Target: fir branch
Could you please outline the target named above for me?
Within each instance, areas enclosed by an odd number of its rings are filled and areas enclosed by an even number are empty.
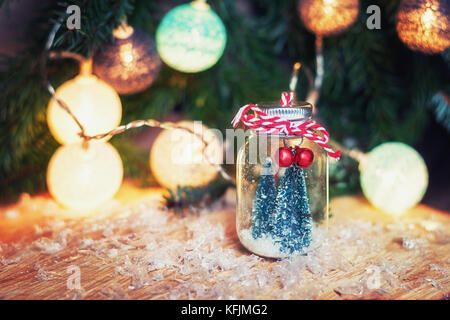
[[[78,52],[88,56],[97,48],[101,47],[106,41],[111,41],[113,29],[120,25],[123,19],[129,15],[133,9],[134,0],[105,0],[99,1],[78,0],[58,2],[51,13],[50,22],[56,23],[59,21],[65,21],[68,17],[66,10],[68,6],[73,5],[79,6],[81,10],[81,30],[70,30],[64,27],[57,33],[54,43],[54,47],[63,50]]]
[[[176,214],[184,217],[185,213],[194,214],[198,214],[200,209],[207,208],[213,201],[217,199],[225,192],[227,188],[231,186],[230,182],[224,180],[219,178],[202,187],[193,187],[187,186],[183,187],[179,186],[174,190],[170,189],[167,190],[169,194],[168,196],[164,196],[167,208],[172,210]]]

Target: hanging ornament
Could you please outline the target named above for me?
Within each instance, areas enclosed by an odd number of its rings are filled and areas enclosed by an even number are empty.
[[[179,186],[204,186],[213,180],[218,173],[217,169],[212,163],[220,163],[222,156],[222,149],[218,139],[213,132],[199,122],[184,121],[177,123],[178,126],[188,129],[189,131],[181,129],[167,130],[160,133],[153,144],[150,154],[150,168],[156,180],[163,186],[170,189],[175,189]],[[202,139],[207,143],[207,148],[202,141]]]
[[[109,131],[120,124],[122,108],[119,96],[111,86],[91,74],[91,61],[85,61],[81,63],[81,71],[79,75],[60,86],[56,91],[56,97],[65,103],[70,110],[80,122],[88,135],[94,135]],[[57,141],[62,144],[69,144],[83,141],[79,135],[80,129],[74,120],[58,103],[53,97],[49,103],[47,113],[47,120],[50,131]]]
[[[336,35],[342,32],[356,21],[358,14],[358,0],[300,0],[298,6],[300,16],[307,29],[317,35],[322,36]]]
[[[294,155],[290,148],[286,147],[280,147],[278,151],[278,165],[281,167],[288,167],[293,163],[294,159]]]
[[[76,216],[99,205],[112,198],[119,188],[121,184],[123,175],[123,168],[121,159],[115,148],[108,143],[97,141],[91,141],[86,145],[80,143],[76,143],[59,147],[50,160],[47,172],[47,183],[50,194],[63,206],[74,210],[73,215]]]
[[[161,63],[155,44],[151,36],[139,29],[131,27],[124,22],[121,26],[114,30],[113,35],[115,39],[114,43],[108,44],[104,46],[103,50],[97,52],[94,56],[93,71],[98,77],[106,82],[110,85],[120,94],[133,94],[144,90],[150,86],[159,74]]]
[[[423,52],[423,53],[432,54],[442,52],[450,46],[450,2],[445,0],[403,0],[400,5],[397,14],[397,31],[400,38],[410,49]]]
[[[187,4],[177,6],[166,14],[157,29],[156,36],[157,49],[161,58],[166,64],[175,69],[184,72],[193,73],[203,71],[213,66],[219,59],[222,55],[226,44],[226,30],[221,20],[205,1],[197,0]]]
[[[306,148],[301,148],[297,146],[295,149],[295,153],[294,162],[298,167],[305,168],[309,167],[313,162],[314,160],[314,154],[310,149]]]
[[[423,197],[428,185],[428,173],[427,168],[423,159],[414,149],[407,145],[397,142],[390,142],[381,144],[363,157],[360,163],[360,180],[363,192],[367,199],[376,207],[386,212],[398,215],[403,213],[410,208],[417,204]]]

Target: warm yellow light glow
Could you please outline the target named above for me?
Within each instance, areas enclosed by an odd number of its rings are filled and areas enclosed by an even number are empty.
[[[119,53],[121,61],[125,67],[130,67],[131,62],[133,61],[133,48],[132,43],[127,43],[125,44],[120,46],[120,53]]]
[[[326,36],[338,34],[348,28],[352,24],[354,23],[358,15],[358,0],[299,0],[298,9],[300,13],[300,16],[306,28],[317,35]]]
[[[382,144],[371,151],[361,162],[361,172],[360,179],[363,192],[367,199],[376,207],[388,213],[399,215],[416,205],[422,198],[426,190],[428,183],[428,172],[424,161],[420,155],[412,148],[402,143],[394,142]]]
[[[93,75],[80,75],[66,82],[56,90],[56,96],[60,99],[64,101],[72,112],[78,119],[85,129],[88,135],[93,135],[108,132],[120,124],[122,108],[119,96],[112,87],[107,84]],[[76,143],[82,141],[78,134],[80,130],[76,123],[65,110],[62,109],[54,99],[51,99],[48,106],[47,115],[47,120],[51,133],[59,143],[64,144]]]
[[[93,58],[93,73],[109,84],[120,94],[133,94],[147,89],[155,80],[159,73],[161,62],[157,52],[155,44],[151,36],[141,29],[135,29],[125,24],[114,30],[115,41],[104,45],[102,50],[97,50]]]
[[[57,150],[50,160],[47,172],[47,183],[49,191],[56,201],[67,208],[74,209],[72,215],[83,215],[84,212],[94,208],[112,198],[119,188],[122,182],[123,172],[122,161],[117,151],[109,143],[97,141],[91,141],[87,148],[83,148],[82,144],[78,143],[62,146]]]
[[[199,137],[181,129],[163,131],[156,139],[151,150],[150,159],[150,164],[151,170],[156,180],[163,186],[167,188],[174,189],[178,186],[200,186],[205,185],[212,181],[217,175],[217,169],[207,161],[207,159],[202,153],[204,145]],[[183,127],[197,132],[208,142],[208,146],[205,150],[206,156],[214,163],[220,163],[222,158],[222,151],[220,143],[216,135],[204,125],[188,121],[183,121],[177,124]]]
[[[118,39],[126,39],[130,37],[134,32],[134,28],[130,26],[124,22],[124,23],[115,29],[113,31],[113,36]]]
[[[450,47],[450,6],[447,0],[403,0],[400,4],[397,14],[397,20],[396,27],[399,37],[410,49],[429,54],[435,54],[443,51]]]
[[[436,18],[433,12],[429,7],[425,12],[422,17],[422,21],[425,27],[426,28],[430,28],[431,24]]]

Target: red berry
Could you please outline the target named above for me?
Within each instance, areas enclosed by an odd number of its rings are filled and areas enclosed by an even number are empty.
[[[286,147],[280,147],[278,151],[278,165],[281,167],[288,167],[293,163],[294,159],[294,155],[290,148]]]
[[[310,166],[313,163],[314,159],[314,154],[310,149],[306,148],[295,147],[295,152],[294,163],[298,166],[302,168],[306,168]]]

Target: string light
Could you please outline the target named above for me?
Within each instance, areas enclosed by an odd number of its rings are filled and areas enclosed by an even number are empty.
[[[216,155],[221,155],[221,148],[217,149],[218,143],[217,138],[213,135],[215,139],[210,136],[211,131],[204,127],[205,134],[198,134],[188,125],[169,122],[161,122],[152,119],[142,120],[136,120],[124,125],[119,126],[103,133],[90,134],[85,127],[84,122],[80,120],[70,106],[60,96],[47,79],[45,67],[48,55],[53,58],[64,57],[73,58],[81,62],[85,62],[84,58],[74,53],[66,52],[49,52],[56,34],[62,22],[55,24],[49,35],[46,45],[46,53],[41,64],[43,78],[55,104],[64,114],[72,120],[76,127],[75,131],[79,141],[59,148],[52,157],[47,172],[47,185],[52,196],[62,205],[75,210],[72,215],[81,215],[113,197],[120,186],[123,174],[123,169],[120,157],[115,149],[104,141],[127,130],[144,126],[173,130],[177,129],[194,138],[196,151],[204,155],[203,159],[209,168],[208,172],[215,177],[218,171],[225,180],[233,181],[216,159]],[[81,74],[90,74],[90,64],[81,63]],[[200,149],[197,142],[200,141]],[[214,169],[214,175],[210,170]],[[126,28],[123,32],[127,32]]]
[[[157,52],[155,43],[151,37],[145,32],[137,28],[133,28],[124,22],[121,26],[114,30],[113,34],[115,39],[114,43],[106,44],[103,49],[96,52],[93,59],[93,72],[100,78],[109,84],[120,94],[133,94],[144,90],[152,84],[158,75],[161,67],[161,61]]]
[[[442,52],[450,46],[450,5],[448,1],[438,0],[403,0],[400,5],[397,14],[397,22],[396,27],[399,37],[410,49],[423,52],[423,53],[432,54]]]
[[[219,60],[223,53],[226,42],[226,30],[221,20],[205,1],[197,0],[191,3],[178,6],[171,10],[165,15],[157,29],[156,36],[157,49],[161,58],[166,64],[175,69],[183,72],[192,73],[203,71],[213,66]]]
[[[50,193],[59,203],[65,207],[73,209],[71,213],[73,217],[81,215],[85,212],[93,209],[113,197],[118,190],[121,184],[123,175],[123,168],[121,159],[115,148],[108,143],[97,141],[90,141],[87,147],[80,143],[76,143],[68,145],[62,146],[54,153],[49,163],[47,173],[47,185]]]
[[[298,9],[302,20],[308,30],[319,36],[327,36],[339,34],[345,30],[354,23],[358,15],[358,0],[300,0],[298,4]]]
[[[81,143],[82,139],[79,135],[80,130],[79,126],[69,114],[59,106],[57,99],[62,100],[75,116],[82,124],[87,135],[93,135],[111,130],[120,124],[122,109],[121,102],[119,97],[113,88],[103,81],[91,74],[91,60],[84,61],[81,61],[80,74],[73,79],[66,82],[58,88],[54,94],[58,99],[52,98],[48,104],[47,115],[47,120],[50,131],[57,141],[62,144]]]
[[[161,132],[156,139],[151,150],[150,157],[150,168],[156,180],[163,186],[170,189],[174,189],[178,186],[204,186],[213,180],[217,175],[217,168],[213,163],[220,163],[222,155],[222,148],[217,137],[206,126],[189,121],[183,121],[176,124],[179,128],[185,128],[198,134],[194,135],[185,130],[174,130]],[[205,149],[203,140],[208,144]]]
[[[428,184],[428,171],[425,162],[418,152],[411,147],[403,143],[397,142],[389,142],[381,144],[366,154],[358,150],[345,148],[335,141],[331,141],[331,144],[340,149],[345,154],[359,162],[360,178],[361,187],[365,196],[372,205],[382,211],[397,216],[405,213],[411,208],[421,201],[426,191]]]
[[[360,165],[361,174],[360,179],[362,190],[367,199],[376,207],[388,213],[396,215],[402,214],[417,204],[423,197],[427,188],[428,182],[428,173],[427,168],[423,159],[418,152],[409,146],[398,142],[382,143],[366,155]]]

